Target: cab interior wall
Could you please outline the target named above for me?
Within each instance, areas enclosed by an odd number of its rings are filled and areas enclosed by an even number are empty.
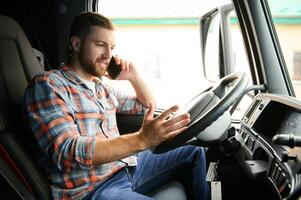
[[[53,68],[56,68],[66,61],[66,55],[68,47],[69,28],[71,19],[78,13],[84,11],[86,7],[85,2],[87,1],[79,0],[74,0],[70,1],[64,0],[10,0],[5,3],[5,6],[0,6],[0,14],[5,15],[14,19],[18,22],[24,31],[30,42],[33,47],[43,53],[45,62],[44,64],[46,70]]]

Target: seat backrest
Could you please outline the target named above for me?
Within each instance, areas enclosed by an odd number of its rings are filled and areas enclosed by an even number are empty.
[[[50,192],[46,177],[38,167],[34,158],[34,151],[39,149],[31,133],[26,127],[22,119],[22,101],[24,92],[29,81],[39,72],[43,71],[42,67],[34,53],[33,49],[21,27],[16,21],[6,16],[0,15],[0,101],[0,171],[2,175],[23,199],[50,199]]]

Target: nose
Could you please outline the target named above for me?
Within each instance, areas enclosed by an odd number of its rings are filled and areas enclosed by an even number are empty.
[[[103,53],[103,57],[107,59],[111,59],[113,54],[112,51],[112,49],[110,48],[106,48],[105,52]]]

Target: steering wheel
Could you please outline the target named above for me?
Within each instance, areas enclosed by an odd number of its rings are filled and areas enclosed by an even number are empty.
[[[225,134],[225,130],[228,128],[231,122],[229,111],[230,106],[242,95],[247,86],[248,80],[246,73],[233,73],[224,77],[215,83],[215,84],[196,96],[182,109],[177,113],[189,112],[191,121],[186,130],[179,134],[171,140],[162,143],[153,149],[153,153],[162,153],[183,145],[188,144],[192,141],[196,141],[203,146],[209,146],[220,142]],[[224,131],[218,131],[220,127],[224,127]],[[211,128],[210,135],[205,131]]]

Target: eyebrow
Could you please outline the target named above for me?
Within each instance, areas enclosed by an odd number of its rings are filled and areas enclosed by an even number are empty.
[[[108,43],[102,40],[96,40],[96,43],[103,43],[109,46],[110,46]],[[110,47],[114,48],[116,45],[115,44]]]

